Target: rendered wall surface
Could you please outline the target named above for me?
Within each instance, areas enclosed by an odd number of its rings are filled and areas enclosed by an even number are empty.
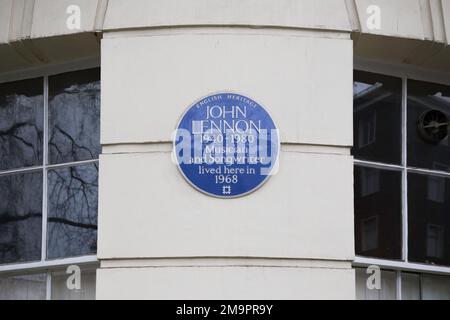
[[[103,266],[98,271],[97,298],[289,298],[354,298],[354,278],[350,263],[354,256],[353,235],[353,167],[349,149],[352,143],[352,44],[348,34],[301,31],[216,28],[185,28],[173,31],[155,30],[106,32],[102,41],[102,134],[103,154],[100,161],[99,256]],[[216,199],[199,193],[184,180],[171,159],[171,136],[179,118],[191,103],[201,97],[217,91],[237,91],[255,99],[267,108],[280,129],[282,146],[279,171],[260,189],[248,196],[231,200]],[[160,265],[157,259],[181,259],[178,265]],[[307,267],[285,265],[284,259],[313,264]],[[240,258],[245,260],[245,267],[236,267]],[[260,266],[260,259],[270,261],[270,265]],[[318,266],[316,261],[328,261],[325,265]]]
[[[286,267],[217,266],[203,267],[165,267],[156,268],[113,268],[103,269],[99,272],[97,280],[103,285],[97,287],[99,291],[96,296],[106,299],[141,299],[145,297],[149,299],[243,299],[326,299],[351,299],[355,296],[354,277],[354,270],[347,268],[339,267],[315,268],[290,266]]]
[[[102,144],[170,141],[172,132],[184,110],[196,100],[210,93],[222,90],[244,92],[266,106],[280,128],[283,142],[350,146],[352,142],[352,111],[344,105],[352,99],[352,87],[348,85],[352,78],[352,42],[347,38],[324,38],[306,33],[279,32],[273,33],[260,31],[219,29],[199,29],[168,32],[131,33],[127,36],[115,38],[114,34],[106,34],[102,42],[102,102],[107,106],[102,114]]]

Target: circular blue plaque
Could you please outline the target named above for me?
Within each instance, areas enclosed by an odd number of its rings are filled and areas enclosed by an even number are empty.
[[[250,193],[258,189],[272,175],[277,171],[279,151],[280,147],[279,133],[275,124],[268,112],[259,104],[250,98],[236,93],[226,92],[221,92],[202,98],[189,107],[180,120],[175,133],[173,150],[175,159],[182,174],[191,185],[200,191],[211,196],[223,198],[236,198]]]

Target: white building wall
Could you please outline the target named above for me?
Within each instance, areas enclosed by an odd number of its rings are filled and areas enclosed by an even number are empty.
[[[306,266],[288,266],[280,267],[276,261],[273,266],[256,266],[238,265],[231,266],[211,265],[206,267],[202,264],[197,265],[192,261],[190,266],[168,266],[140,268],[129,267],[121,268],[102,269],[98,274],[97,281],[103,285],[97,287],[97,297],[108,299],[143,299],[200,299],[204,300],[213,299],[245,299],[270,299],[350,299],[355,296],[354,279],[354,274],[353,270],[338,265],[331,265],[310,267]]]
[[[352,145],[352,109],[346,105],[352,101],[352,44],[348,35],[298,31],[268,30],[255,31],[241,28],[195,28],[164,31],[105,33],[102,42],[102,101],[105,107],[102,111],[102,144],[157,142],[171,141],[171,135],[179,119],[187,107],[196,100],[210,93],[225,90],[245,93],[266,106],[280,129],[283,142],[346,146]]]
[[[354,256],[353,233],[353,170],[349,147],[352,143],[352,44],[348,34],[318,31],[266,30],[220,27],[214,28],[106,32],[102,41],[102,134],[103,154],[100,161],[99,258],[102,262],[97,281],[97,298],[289,298],[354,298],[354,275],[350,265]],[[205,196],[189,186],[171,160],[171,135],[185,109],[196,99],[216,91],[237,91],[256,99],[268,109],[281,131],[282,147],[279,172],[260,189],[249,196],[231,200],[223,200]]]

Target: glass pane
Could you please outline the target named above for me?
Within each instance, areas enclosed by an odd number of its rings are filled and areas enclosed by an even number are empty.
[[[434,84],[410,80],[408,83],[408,166],[418,167],[450,172],[450,143],[448,135],[449,126],[448,121],[450,114],[450,87]]]
[[[42,78],[33,79],[0,84],[0,170],[11,169],[38,165],[42,165],[43,133],[43,82]]]
[[[96,269],[81,269],[80,288],[78,289],[69,289],[67,283],[70,275],[72,275],[62,271],[60,272],[52,272],[52,286],[51,296],[52,300],[95,300],[96,280]]]
[[[355,71],[353,88],[354,96],[354,145],[352,152],[355,158],[362,160],[400,164],[401,162],[401,122],[401,101],[402,83],[401,79],[364,72]]]
[[[381,289],[369,289],[367,285],[367,279],[373,274],[367,274],[365,268],[355,268],[356,278],[356,300],[396,300],[396,272],[390,271],[381,270],[381,283],[380,281]]]
[[[401,173],[396,171],[390,171],[364,167],[356,166],[354,171],[355,177],[354,185],[355,187],[355,238],[356,254],[358,255],[390,259],[401,259],[401,219]]]
[[[100,150],[100,69],[92,69],[61,74],[49,78],[49,162],[52,164],[86,160],[98,158]]]
[[[419,300],[421,299],[420,292],[420,275],[418,274],[406,273],[402,272],[401,274],[402,280],[401,278],[402,294],[402,300]]]
[[[97,213],[98,191],[98,164],[87,165],[51,170],[48,173],[48,258],[55,258],[86,255],[96,253],[97,240]]]
[[[0,263],[8,263],[40,260],[41,256],[42,202],[42,187],[43,179],[41,171],[40,172],[29,173],[0,176]]]
[[[34,275],[20,275],[5,277],[0,277],[0,300],[46,300],[46,274],[36,274]]]
[[[450,265],[450,179],[443,177],[408,173],[408,215],[409,261],[433,264],[446,265]]]
[[[450,300],[450,276],[425,275],[421,275],[421,292],[423,300]]]

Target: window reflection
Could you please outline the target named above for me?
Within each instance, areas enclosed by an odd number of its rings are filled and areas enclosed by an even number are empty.
[[[357,159],[364,160],[400,164],[401,160],[401,95],[402,83],[401,79],[359,71],[355,71],[354,76],[354,143],[353,154]]]
[[[431,275],[423,274],[421,277],[421,295],[423,300],[450,300],[450,277],[446,276]]]
[[[48,174],[48,190],[49,194],[48,205],[48,258],[54,258],[92,254],[96,254],[97,238],[97,219],[98,185],[98,164],[85,165],[53,170],[50,170]]]
[[[361,149],[366,147],[376,142],[376,111],[371,112],[366,115],[362,116],[359,120],[358,147]]]
[[[410,261],[425,263],[445,265],[450,265],[450,236],[449,232],[450,228],[450,194],[448,186],[450,186],[450,178],[434,176],[430,176],[422,174],[408,173],[408,200],[409,256]]]
[[[401,272],[401,294],[402,300],[420,300],[421,298],[421,294],[420,289],[421,291],[420,280],[420,275],[418,274]]]
[[[427,274],[421,274],[402,272],[400,273],[401,280],[399,284],[401,287],[401,300],[450,300],[450,276],[443,276]],[[396,299],[397,293],[397,279],[395,271],[381,270],[381,289],[368,289],[367,284],[367,280],[372,274],[367,274],[365,268],[355,268],[356,282],[356,300],[392,300]]]
[[[356,166],[355,169],[355,190],[359,190],[362,192],[355,192],[355,237],[356,253],[359,255],[382,258],[397,259],[401,259],[401,173],[396,171],[392,171]]]
[[[427,199],[438,203],[443,203],[445,202],[445,198],[446,188],[445,189],[446,180],[445,178],[437,176],[428,176],[427,181]]]
[[[378,192],[380,189],[380,170],[376,169],[368,168],[363,169],[365,170],[361,170],[361,196],[363,197],[371,195]]]
[[[49,80],[49,158],[51,164],[96,159],[100,151],[100,69],[85,70],[67,73],[50,77]]]
[[[427,226],[426,244],[427,242],[427,256],[440,259],[444,258],[444,227],[439,225],[429,224]]]
[[[417,274],[401,272],[402,281],[401,279],[402,293],[402,300],[450,300],[450,276],[443,276],[427,274]]]
[[[46,300],[46,274],[33,274],[31,275],[17,275],[4,277],[0,277],[0,300]]]
[[[448,132],[448,119],[450,115],[450,87],[436,84],[409,80],[408,83],[408,166],[432,169],[450,172],[450,153],[449,140],[448,136],[444,139],[440,140],[439,131],[443,130]],[[424,120],[423,115],[434,111],[438,115],[432,115]],[[421,125],[429,131],[424,133],[421,129]],[[431,135],[430,139],[427,139],[427,134]],[[439,117],[440,112],[443,116]]]
[[[33,173],[28,173],[0,176],[0,263],[13,263],[38,260],[41,258],[42,200],[42,181],[43,177],[41,172],[35,172]]]
[[[38,165],[42,165],[43,133],[43,82],[42,78],[33,79],[0,84],[0,170],[13,169]]]
[[[361,220],[361,250],[364,252],[377,249],[378,247],[378,238],[379,234],[378,221],[378,216],[374,216]]]

